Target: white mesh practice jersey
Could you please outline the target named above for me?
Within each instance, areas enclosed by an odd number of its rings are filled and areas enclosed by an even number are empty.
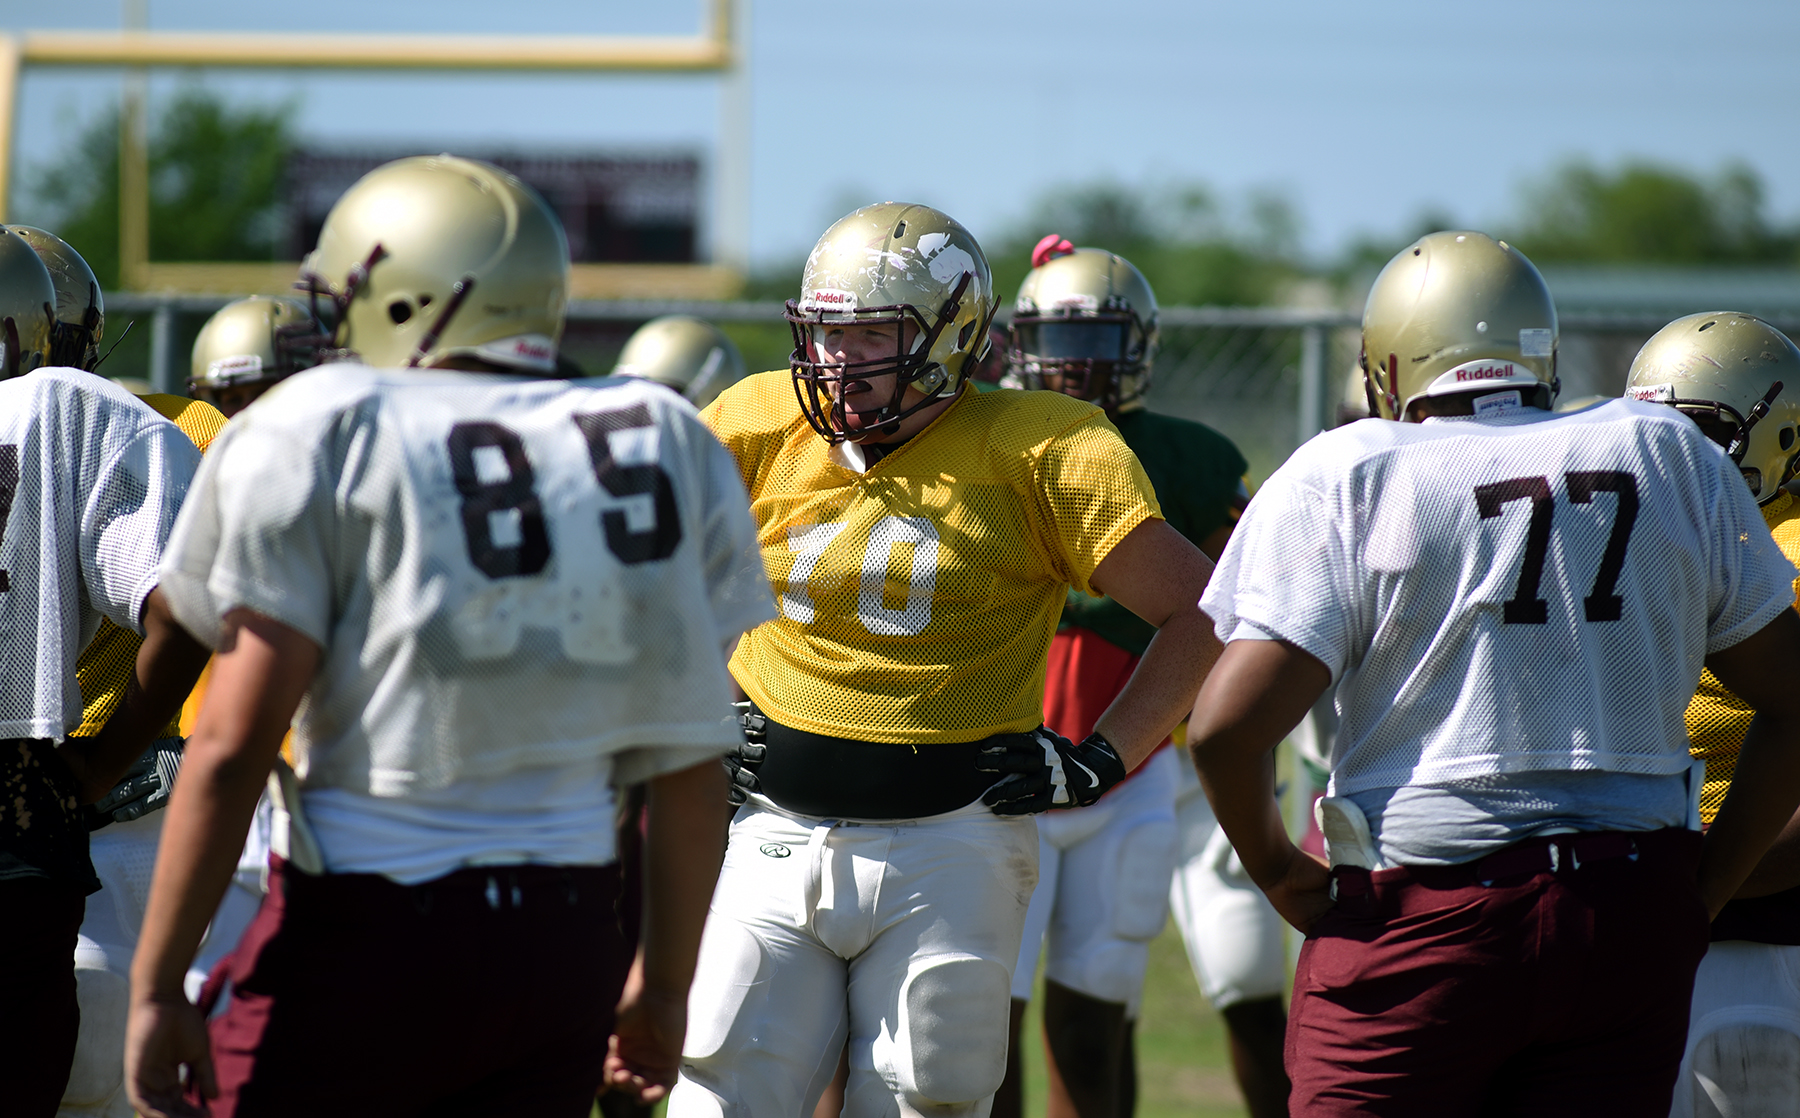
[[[1559,417],[1533,408],[1495,419],[1435,419],[1416,425],[1369,419],[1322,435],[1302,447],[1265,485],[1244,514],[1202,600],[1222,639],[1265,633],[1294,643],[1332,670],[1342,724],[1330,758],[1336,792],[1444,783],[1489,773],[1565,769],[1672,775],[1690,766],[1683,715],[1707,654],[1744,640],[1792,605],[1794,569],[1777,548],[1736,468],[1687,418],[1664,406],[1620,400]]]
[[[772,601],[736,464],[677,395],[643,380],[547,381],[488,374],[330,365],[291,377],[233,420],[211,449],[171,540],[164,589],[181,623],[215,643],[223,615],[242,606],[286,624],[318,642],[325,654],[295,723],[295,766],[305,788],[339,787],[386,797],[447,787],[454,781],[634,751],[619,763],[638,779],[691,763],[695,749],[723,751],[738,739],[720,645],[773,615]]]
[[[74,667],[79,653],[98,629],[102,617],[139,633],[142,603],[157,584],[157,564],[200,457],[193,443],[172,424],[107,379],[69,368],[49,368],[0,382],[0,737],[61,738],[81,722],[82,704]]]

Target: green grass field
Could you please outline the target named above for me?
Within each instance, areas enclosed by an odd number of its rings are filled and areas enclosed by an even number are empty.
[[[1246,1114],[1229,1066],[1223,1022],[1198,991],[1179,936],[1171,922],[1151,945],[1144,1001],[1138,1027],[1139,1091],[1137,1114],[1140,1118],[1240,1118]],[[1021,1044],[1026,1070],[1026,1116],[1040,1116],[1044,1113],[1046,1090],[1041,1026],[1037,1012],[1042,1000],[1034,998]]]

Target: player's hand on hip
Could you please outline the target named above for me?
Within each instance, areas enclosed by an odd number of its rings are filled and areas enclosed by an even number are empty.
[[[1007,735],[978,753],[976,769],[1002,776],[981,798],[998,815],[1032,814],[1054,809],[1088,806],[1125,778],[1127,770],[1118,754],[1102,735],[1091,734],[1077,745],[1044,726],[1025,734]]]
[[[757,772],[766,755],[766,721],[764,716],[754,710],[749,701],[733,703],[744,742],[724,755],[723,762],[728,778],[728,801],[733,807],[743,805],[750,794],[761,792]]]
[[[134,999],[130,1009],[125,1050],[125,1082],[131,1103],[143,1118],[192,1118],[206,1113],[189,1102],[181,1071],[186,1070],[186,1083],[196,1083],[205,1098],[217,1097],[218,1091],[204,1014],[182,996],[168,1000]]]
[[[1336,904],[1331,895],[1331,875],[1325,862],[1295,847],[1281,877],[1263,889],[1276,911],[1302,934],[1311,934],[1314,925]]]
[[[621,999],[604,1066],[604,1087],[636,1098],[640,1104],[649,1105],[664,1097],[677,1080],[685,1031],[687,1007],[686,992],[661,992],[644,989],[640,982],[629,982]]]

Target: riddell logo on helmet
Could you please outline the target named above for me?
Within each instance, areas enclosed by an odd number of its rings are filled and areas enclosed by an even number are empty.
[[[1474,364],[1460,367],[1454,370],[1456,381],[1460,383],[1508,379],[1518,375],[1514,365],[1508,362],[1496,364]]]
[[[556,358],[553,347],[545,343],[524,338],[514,339],[512,346],[515,356],[539,360],[552,361]]]
[[[849,312],[857,309],[858,299],[854,292],[838,289],[817,289],[805,295],[800,305],[802,311],[840,312]]]

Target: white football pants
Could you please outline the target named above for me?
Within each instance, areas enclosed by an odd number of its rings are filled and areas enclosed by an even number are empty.
[[[793,815],[756,796],[737,815],[704,934],[691,995],[681,1078],[669,1101],[669,1118],[792,1118],[810,1114],[832,1077],[848,1038],[850,1074],[843,1113],[848,1118],[986,1116],[1005,1069],[1011,971],[1036,873],[1037,829],[1031,817],[999,817],[980,804],[916,821],[853,823]]]
[[[1178,766],[1176,817],[1179,834],[1179,857],[1169,894],[1173,917],[1182,935],[1193,972],[1204,995],[1217,1010],[1248,1000],[1280,996],[1289,980],[1284,947],[1284,922],[1249,876],[1217,821],[1188,759],[1183,755]]]
[[[1170,884],[1177,852],[1175,805],[1178,759],[1172,748],[1155,753],[1131,778],[1088,807],[1036,815],[1039,833],[1039,879],[1029,908],[1010,993],[1015,1000],[1029,1000],[1037,961],[1048,937],[1047,977],[1090,998],[1127,1005],[1129,1017],[1137,1017],[1148,960],[1148,944],[1162,929],[1168,918]]]
[[[1776,946],[1735,940],[1712,943],[1697,971],[1686,1050],[1673,1095],[1672,1118],[1768,1118],[1800,1116],[1800,946]]]
[[[132,821],[111,824],[90,836],[90,855],[103,888],[88,898],[74,956],[80,1026],[70,1079],[58,1111],[59,1118],[133,1118],[123,1085],[123,1059],[131,964],[139,936],[165,813],[158,811]],[[267,803],[261,801],[237,872],[184,981],[189,998],[196,998],[210,968],[234,947],[261,903],[261,868],[267,862]]]

